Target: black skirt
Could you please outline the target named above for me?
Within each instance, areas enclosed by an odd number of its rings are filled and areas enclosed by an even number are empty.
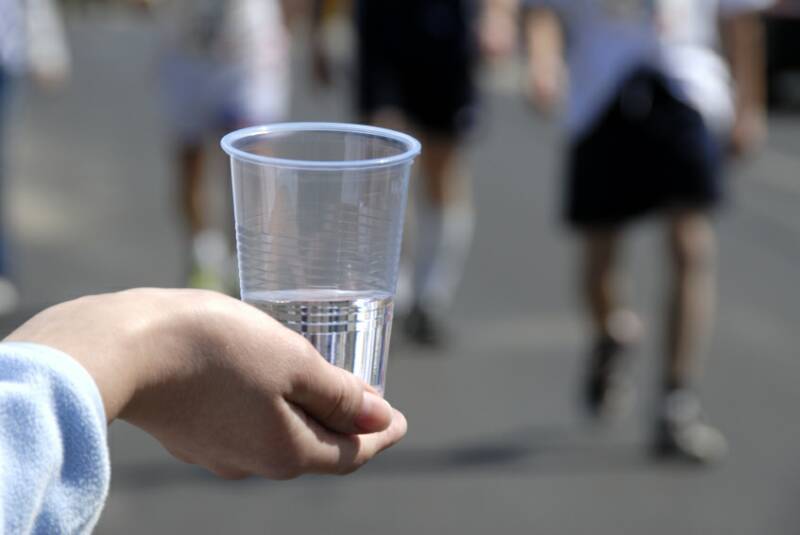
[[[720,201],[722,194],[722,154],[720,144],[697,111],[674,96],[667,86],[667,80],[657,71],[645,68],[637,70],[623,83],[609,106],[588,132],[571,145],[568,155],[565,216],[568,222],[575,226],[616,226],[660,210],[673,207],[711,207]]]
[[[467,0],[363,0],[357,3],[356,32],[359,41],[357,103],[359,113],[367,117],[384,108],[396,107],[417,125],[432,133],[447,135],[458,135],[471,127],[475,120],[477,95],[474,80],[474,69],[477,58],[477,39],[473,30],[474,16],[471,2]]]

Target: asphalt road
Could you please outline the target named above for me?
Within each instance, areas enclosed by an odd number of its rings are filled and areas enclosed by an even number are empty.
[[[657,372],[661,285],[664,273],[659,221],[646,222],[633,231],[627,255],[634,304],[646,321],[649,337],[636,356],[640,409],[613,429],[594,429],[580,418],[573,399],[585,338],[573,287],[574,242],[557,222],[559,139],[556,129],[535,116],[514,92],[513,70],[500,69],[490,80],[483,124],[472,139],[470,155],[479,217],[475,242],[453,315],[454,343],[445,353],[428,353],[396,340],[391,357],[387,395],[410,419],[408,439],[356,474],[345,478],[306,477],[292,482],[225,482],[170,458],[148,436],[122,423],[111,426],[110,443],[114,467],[111,494],[97,533],[425,534],[429,533],[702,534],[795,534],[800,532],[800,417],[800,305],[800,116],[783,113],[772,118],[772,138],[762,156],[732,168],[730,203],[720,217],[720,311],[703,397],[709,417],[725,431],[732,443],[732,455],[723,466],[706,470],[652,463],[645,455]],[[145,20],[94,13],[71,21],[76,66],[72,83],[59,95],[47,95],[25,87],[18,96],[12,139],[13,173],[5,187],[15,241],[14,260],[24,301],[21,312],[2,321],[5,329],[42,306],[81,294],[142,285],[173,286],[181,283],[182,246],[174,211],[168,140],[160,116],[153,74],[155,53],[151,26]],[[294,119],[347,119],[342,88],[330,94],[314,93],[298,73]],[[218,185],[228,179],[221,154],[212,174]]]

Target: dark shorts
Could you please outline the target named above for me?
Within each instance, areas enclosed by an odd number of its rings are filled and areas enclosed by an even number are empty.
[[[405,0],[401,1],[361,0],[357,5],[356,27],[359,42],[357,108],[362,115],[368,116],[386,108],[397,108],[418,126],[432,133],[456,136],[474,123],[476,94],[473,73],[476,55],[475,37],[472,30],[472,16],[469,0]]]
[[[621,87],[611,104],[591,129],[571,146],[569,152],[565,211],[568,222],[576,226],[615,226],[660,210],[675,207],[691,207],[710,208],[720,201],[722,194],[722,155],[720,143],[710,131],[697,111],[674,96],[668,88],[666,80],[657,72],[642,68],[634,72]]]

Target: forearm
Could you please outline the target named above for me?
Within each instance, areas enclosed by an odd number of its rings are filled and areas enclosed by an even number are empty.
[[[487,12],[502,14],[515,17],[518,15],[520,7],[519,0],[484,0],[483,7],[484,11]]]
[[[157,372],[157,368],[166,364],[162,362],[149,362],[149,357],[154,353],[145,346],[157,336],[156,327],[167,306],[154,306],[153,300],[141,299],[142,293],[147,291],[138,290],[111,294],[85,297],[48,308],[35,316],[11,333],[5,340],[36,343],[54,348],[69,355],[86,369],[94,380],[102,397],[107,419],[109,423],[118,417],[130,403],[140,385],[152,381],[151,376]],[[83,310],[100,307],[103,318],[108,322],[107,328],[93,316],[84,316]],[[136,321],[114,321],[120,310],[136,317]]]
[[[759,16],[755,13],[746,13],[725,18],[721,22],[723,45],[731,70],[736,89],[736,109],[738,115],[749,114],[763,114],[765,106],[765,68],[763,27]]]
[[[544,8],[531,8],[526,11],[525,22],[527,49],[529,61],[533,68],[540,71],[547,71],[551,76],[560,71],[563,65],[563,38],[560,23],[557,16],[552,10]]]

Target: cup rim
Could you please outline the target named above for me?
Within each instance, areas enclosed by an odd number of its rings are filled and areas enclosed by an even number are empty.
[[[386,128],[350,123],[324,122],[287,122],[248,127],[231,132],[222,138],[220,144],[222,149],[233,158],[249,162],[277,167],[300,169],[325,170],[357,169],[387,167],[412,160],[421,153],[421,143],[409,135]],[[301,132],[303,131],[319,131],[363,134],[379,136],[399,142],[405,146],[405,150],[401,153],[390,157],[355,160],[305,160],[274,157],[254,154],[236,147],[233,144],[247,137],[283,132]]]

